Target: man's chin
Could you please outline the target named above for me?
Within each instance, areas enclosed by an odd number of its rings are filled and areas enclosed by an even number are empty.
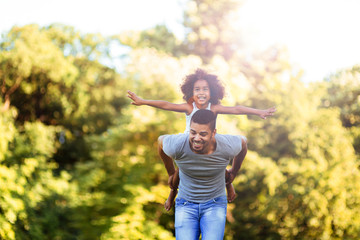
[[[201,147],[195,147],[193,144],[192,149],[194,152],[198,153],[202,152],[203,148]]]

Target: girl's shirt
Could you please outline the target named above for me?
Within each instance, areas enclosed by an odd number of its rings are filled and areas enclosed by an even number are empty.
[[[195,102],[191,103],[193,104],[193,110],[188,116],[186,113],[186,128],[184,132],[185,133],[189,133],[190,131],[190,125],[191,119],[195,112],[199,110],[200,109],[196,106]],[[207,108],[205,109],[210,110],[211,110],[211,104],[209,101]]]

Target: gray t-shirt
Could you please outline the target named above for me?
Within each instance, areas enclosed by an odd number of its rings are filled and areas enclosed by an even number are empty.
[[[207,155],[194,153],[189,146],[189,134],[183,133],[184,134],[168,135],[163,139],[163,151],[169,156],[174,159],[179,169],[179,174],[180,180],[178,197],[185,199],[192,202],[201,203],[205,202],[222,195],[226,195],[225,186],[225,170],[230,161],[237,155],[239,154],[242,148],[242,138],[246,140],[245,136],[215,134],[216,143],[217,143],[215,151],[212,153]]]

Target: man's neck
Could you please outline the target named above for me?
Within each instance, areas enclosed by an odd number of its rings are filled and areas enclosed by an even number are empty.
[[[217,142],[215,141],[210,145],[208,153],[205,154],[211,154],[215,151],[217,146]]]

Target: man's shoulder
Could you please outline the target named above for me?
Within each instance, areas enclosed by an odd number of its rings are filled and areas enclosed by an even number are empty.
[[[182,152],[187,141],[188,137],[189,134],[183,133],[179,133],[181,134],[176,134],[168,135],[164,136],[163,143],[163,149],[165,153],[169,156],[173,158],[177,158],[181,152]]]
[[[242,141],[245,140],[246,142],[246,137],[241,135],[236,135],[220,134],[216,134],[216,138],[218,145],[221,149],[221,151],[228,153],[232,155],[234,154],[234,155],[238,154],[241,150],[243,146]]]
[[[181,133],[177,134],[173,134],[165,135],[164,137],[164,141],[180,141],[185,140],[187,139],[189,134],[187,133]]]
[[[231,144],[235,142],[245,140],[246,142],[246,137],[241,135],[237,135],[221,134],[216,134],[216,140],[219,141],[226,143]]]

